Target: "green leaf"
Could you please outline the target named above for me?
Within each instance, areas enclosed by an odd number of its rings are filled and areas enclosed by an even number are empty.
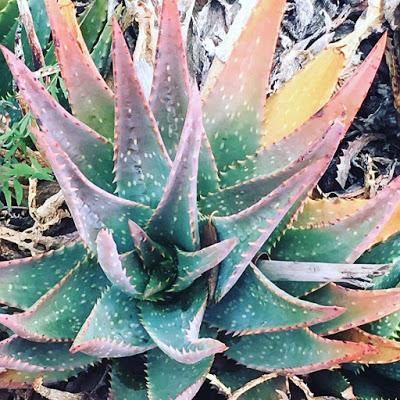
[[[81,353],[72,355],[69,351],[70,343],[34,343],[16,336],[13,336],[0,342],[0,367],[5,368],[22,370],[28,372],[55,371],[66,371],[87,366],[98,360],[97,359]]]
[[[260,147],[255,153],[235,161],[220,174],[222,187],[231,186],[244,181],[265,175],[274,174],[286,168],[301,156],[307,156],[310,150],[323,138],[324,134],[338,117],[344,124],[344,133],[349,128],[369,89],[383,54],[386,40],[382,38],[366,59],[346,81],[326,105],[299,128],[274,144],[264,147]],[[273,135],[273,132],[265,132],[266,136]]]
[[[153,82],[150,97],[150,103],[159,127],[161,135],[171,158],[174,159],[176,154],[188,107],[189,89],[189,74],[186,57],[185,46],[182,38],[178,8],[176,0],[170,0],[162,3],[161,17],[159,25],[159,32]]]
[[[161,400],[178,399],[193,399],[205,380],[206,376],[210,369],[213,362],[213,357],[208,357],[194,364],[189,365],[180,363],[171,358],[158,349],[147,352],[147,372],[148,394],[149,398]]]
[[[140,360],[136,357],[130,357],[116,360],[113,360],[111,374],[111,386],[108,398],[110,400],[148,400],[145,377],[142,372]],[[140,369],[134,367],[138,366]]]
[[[196,251],[200,245],[198,221],[197,196],[197,181],[199,156],[203,131],[201,112],[201,101],[197,87],[193,84],[185,123],[176,156],[160,202],[149,222],[147,232],[151,238],[161,243],[173,244],[186,251]]]
[[[14,189],[16,198],[16,202],[18,206],[21,205],[23,198],[23,190],[22,186],[18,180],[19,179],[14,179],[13,182]]]
[[[29,6],[31,13],[34,25],[35,31],[42,49],[43,49],[47,46],[50,35],[51,30],[46,11],[45,4],[44,0],[29,0]]]
[[[292,330],[274,333],[266,333],[254,335],[229,338],[226,342],[229,348],[226,353],[228,357],[233,359],[239,363],[253,369],[267,372],[271,371],[295,374],[303,374],[312,372],[323,369],[328,369],[337,364],[351,361],[361,357],[375,349],[371,346],[361,343],[344,342],[333,340],[324,339],[314,334],[307,329]]]
[[[141,263],[139,258],[135,252],[126,253],[120,256],[118,253],[117,247],[110,232],[106,230],[101,230],[98,235],[97,240],[97,245],[98,261],[110,282],[120,289],[120,290],[129,295],[138,298],[142,298],[143,294],[148,283],[149,278],[146,273]]]
[[[208,308],[204,319],[213,326],[226,331],[243,335],[292,329],[308,326],[334,318],[346,310],[335,306],[327,307],[298,299],[289,295],[277,287],[262,274],[252,263],[243,274],[237,283],[220,302]]]
[[[321,226],[300,227],[288,229],[271,252],[271,259],[322,262],[353,262],[359,258],[362,253],[372,245],[380,230],[390,218],[398,204],[400,188],[400,179],[395,179],[364,206],[349,216],[332,223]]]
[[[0,41],[2,41],[12,29],[18,16],[18,7],[17,0],[8,0],[6,5],[0,12]]]
[[[266,97],[266,87],[270,71],[282,16],[285,4],[285,0],[271,0],[267,1],[257,1],[255,6],[232,51],[229,58],[220,68],[217,76],[211,72],[208,79],[215,79],[215,83],[209,93],[205,92],[204,101],[205,128],[219,169],[222,170],[234,161],[244,159],[246,155],[253,154],[261,144],[263,111]],[[238,32],[231,32],[230,36],[234,36]]]
[[[107,284],[107,280],[100,267],[93,261],[87,259],[81,262],[73,269],[57,284],[45,294],[34,304],[22,313],[17,313],[10,315],[4,314],[0,314],[0,322],[12,330],[21,337],[35,341],[54,340],[65,340],[74,338],[87,318],[91,310]]]
[[[25,309],[31,306],[42,296],[49,290],[53,288],[60,280],[84,258],[86,253],[82,243],[77,243],[57,250],[48,252],[44,255],[36,256],[33,257],[0,262],[0,302],[11,306],[17,308]]]
[[[91,51],[95,45],[99,40],[101,34],[104,30],[107,20],[107,1],[103,0],[95,0],[88,4],[80,20],[80,27],[83,37],[88,49]]]
[[[216,229],[220,241],[237,236],[241,241],[221,264],[219,274],[216,293],[216,298],[219,300],[232,288],[258,251],[278,226],[283,218],[291,211],[294,204],[303,200],[322,174],[321,167],[325,166],[327,160],[322,160],[311,165],[288,179],[279,187],[250,207],[236,214],[223,217],[213,217],[212,222]]]
[[[129,297],[114,286],[107,289],[102,295],[92,310],[89,316],[77,335],[71,348],[72,353],[80,352],[101,358],[110,357],[125,357],[141,353],[156,346],[142,326],[139,319],[139,310],[137,306],[137,300]]]
[[[207,300],[207,292],[204,282],[198,282],[189,289],[188,291],[182,292],[175,298],[168,302],[144,302],[139,305],[142,316],[142,324],[150,336],[160,349],[170,357],[179,362],[187,364],[194,364],[207,357],[216,353],[224,352],[225,348],[224,344],[216,340],[208,338],[199,338],[199,332]]]
[[[44,135],[53,139],[80,169],[87,178],[106,190],[112,191],[114,186],[112,170],[113,166],[113,152],[111,144],[95,132],[66,112],[43,87],[34,75],[15,55],[6,49],[2,48],[3,53],[25,100],[29,105]],[[31,132],[36,135],[37,128],[30,127]]]
[[[107,76],[111,65],[111,57],[112,35],[112,24],[110,19],[104,27],[96,44],[91,52],[91,56],[97,68],[103,76]],[[119,18],[121,14],[122,10],[122,6],[120,4],[114,12],[115,18]]]
[[[92,251],[96,253],[96,240],[98,232],[106,227],[112,231],[116,239],[119,250],[123,252],[131,249],[131,240],[128,225],[130,219],[143,227],[151,216],[151,209],[141,204],[120,198],[102,190],[87,179],[72,162],[59,146],[57,142],[39,131],[35,131],[38,142],[53,170],[62,189],[65,198],[74,219],[75,224],[83,241]]]
[[[204,248],[196,252],[186,252],[176,249],[177,263],[178,272],[176,281],[169,291],[174,292],[181,291],[189,287],[196,279],[209,270],[215,267],[230,253],[237,243],[238,239],[228,239]]]
[[[170,170],[171,162],[161,138],[155,119],[143,92],[136,74],[135,68],[121,30],[116,20],[113,20],[113,34],[114,38],[113,53],[114,77],[116,96],[115,161],[115,175],[118,194],[122,197],[148,205],[156,208],[161,198]]]

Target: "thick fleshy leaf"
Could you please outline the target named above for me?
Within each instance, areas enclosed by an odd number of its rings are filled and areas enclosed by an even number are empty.
[[[271,258],[279,260],[315,261],[328,262],[354,262],[366,250],[371,247],[379,233],[389,220],[399,204],[400,184],[400,179],[395,179],[385,188],[381,191],[363,207],[348,217],[322,226],[312,226],[304,228],[293,228],[288,230],[272,251]]]
[[[48,292],[44,295],[32,306],[22,313],[17,313],[10,315],[4,314],[0,314],[0,323],[8,327],[21,337],[38,342],[48,341],[61,341],[73,339],[79,331],[99,297],[107,284],[107,280],[100,267],[94,262],[87,259],[79,264]]]
[[[3,41],[9,32],[12,28],[18,16],[18,0],[8,0],[4,8],[0,9],[0,40]]]
[[[90,57],[90,53],[83,36],[80,28],[80,24],[77,19],[76,15],[77,11],[74,4],[71,0],[58,0],[58,8],[62,18],[63,23],[65,24],[72,37],[77,43],[79,48],[85,55],[88,59]],[[102,25],[101,21],[98,22]],[[53,62],[56,63],[56,61]]]
[[[76,243],[60,249],[46,253],[43,255],[9,261],[0,262],[0,303],[9,305],[16,308],[25,309],[32,305],[43,295],[52,288],[80,261],[85,257],[86,252],[82,243]]]
[[[287,293],[295,297],[302,297],[324,286],[327,283],[315,282],[297,282],[291,281],[283,282],[285,281],[279,282],[275,282],[275,284]]]
[[[247,391],[240,396],[240,400],[258,400],[262,399],[275,400],[282,400],[282,395],[276,391],[278,390],[284,393],[287,393],[286,377],[279,377],[262,383]],[[237,390],[249,382],[260,377],[263,373],[237,365],[236,365],[231,368],[222,370],[218,375],[219,380],[233,391]]]
[[[370,200],[358,198],[354,199],[332,198],[328,199],[317,199],[319,200],[308,199],[303,210],[293,225],[295,227],[303,227],[321,225],[332,223],[351,215],[362,209]],[[385,241],[392,236],[399,232],[400,210],[400,206],[397,206],[390,218],[381,229],[374,240],[374,245]]]
[[[394,339],[398,340],[398,335],[400,324],[400,311],[388,315],[382,318],[367,325],[363,325],[363,329],[372,334],[387,338]]]
[[[397,263],[400,261],[398,259],[400,255],[400,234],[395,234],[386,240],[373,246],[360,257],[357,261],[361,263],[365,262],[370,263],[382,262],[389,263]],[[393,276],[389,286],[394,286],[398,283],[398,279]],[[396,275],[400,272],[396,268]]]
[[[106,0],[94,0],[93,2],[89,3],[85,9],[84,13],[81,14],[79,18],[80,25],[80,29],[88,50],[92,50],[98,40],[103,29],[107,21],[107,5],[108,5]]]
[[[207,299],[207,292],[203,281],[198,283],[185,292],[181,292],[174,300],[167,303],[158,303],[144,302],[140,305],[142,316],[142,324],[150,336],[160,349],[170,357],[179,362],[186,364],[194,364],[207,357],[217,353],[223,352],[226,348],[224,344],[216,340],[208,338],[199,338],[199,331],[206,305]]]
[[[117,247],[110,232],[106,230],[101,230],[98,235],[97,240],[97,249],[98,261],[109,281],[125,293],[131,296],[141,298],[148,282],[148,277],[143,269],[139,259],[134,252],[127,253],[121,256],[118,253]]]
[[[150,99],[151,108],[156,118],[161,135],[171,158],[174,159],[176,154],[188,107],[189,89],[189,73],[187,65],[186,54],[182,36],[177,1],[171,0],[169,1],[163,1],[159,29],[156,59],[153,82]]]
[[[310,377],[310,384],[314,391],[316,390],[321,393],[337,397],[339,398],[342,397],[342,393],[346,393],[350,392],[351,386],[350,382],[346,378],[340,370],[334,371],[323,370],[313,373]]]
[[[177,280],[169,291],[174,292],[183,290],[190,286],[193,282],[203,274],[216,266],[227,257],[227,256],[237,244],[238,240],[234,238],[225,240],[204,248],[196,252],[186,252],[176,249],[177,263],[178,272],[177,275]]]
[[[147,282],[144,292],[144,298],[149,298],[153,296],[171,285],[175,278],[176,274],[175,262],[173,257],[167,249],[154,242],[151,238],[148,237],[147,233],[132,221],[129,221],[129,226],[136,253],[140,259],[143,265],[143,270],[150,276]],[[135,280],[135,275],[131,274],[129,275]]]
[[[243,335],[292,329],[309,326],[332,319],[343,313],[346,309],[334,306],[327,307],[301,300],[289,295],[269,281],[252,263],[246,270],[236,284],[220,302],[207,309],[205,320],[214,327],[237,334]]]
[[[86,366],[96,361],[97,359],[81,353],[73,354],[69,352],[70,343],[37,343],[33,344],[29,341],[15,336],[13,336],[0,342],[0,367],[11,369],[16,369],[29,372],[44,371],[67,371]]]
[[[95,132],[64,110],[60,104],[51,96],[28,68],[12,53],[4,47],[0,47],[17,83],[21,94],[30,107],[41,129],[45,135],[58,142],[62,149],[79,168],[86,177],[95,184],[106,190],[113,191],[113,176],[112,172],[113,164],[113,154],[111,144]]]
[[[61,13],[56,0],[46,0],[46,8],[52,30],[52,34],[58,61],[69,95],[69,101],[74,114],[76,117],[107,138],[112,139],[114,132],[114,101],[112,92],[102,78],[88,52],[86,46],[82,49],[71,33]]]
[[[335,319],[316,325],[312,329],[317,333],[326,335],[345,330],[374,321],[387,315],[400,310],[400,288],[380,290],[356,290],[345,288],[331,283],[308,295],[306,299],[310,301],[325,305],[333,305],[346,307],[346,311]]]
[[[122,33],[117,21],[113,19],[113,66],[116,98],[115,103],[115,174],[118,194],[122,197],[156,207],[162,195],[163,189],[168,177],[171,163],[159,133],[157,125],[136,75],[135,69]]]
[[[161,243],[165,242],[174,244],[186,251],[194,251],[198,249],[199,243],[198,213],[197,206],[197,182],[199,155],[203,131],[201,109],[201,102],[197,87],[193,85],[186,119],[179,145],[172,169],[165,188],[163,196],[148,225],[148,233],[155,240]]]
[[[336,197],[332,198],[313,199],[309,198],[305,204],[303,209],[294,223],[293,226],[297,228],[303,227],[323,225],[329,224],[345,218],[353,214],[361,209],[368,203],[369,199],[358,198],[350,199]]]
[[[142,228],[132,221],[129,221],[128,223],[134,246],[136,252],[140,259],[143,263],[146,269],[152,266],[160,267],[158,266],[164,258],[168,257],[167,250],[163,248],[152,240]]]
[[[385,364],[381,365],[377,365],[373,367],[373,370],[386,377],[387,378],[397,381],[400,381],[400,362],[396,362],[396,363]],[[374,390],[381,390],[380,386],[376,386]],[[360,393],[362,389],[362,387],[361,386],[360,389]]]
[[[300,127],[304,123],[326,104],[334,92],[344,65],[345,55],[337,48],[331,47],[326,49],[317,55],[310,61],[285,84],[268,98],[265,104],[264,125],[264,136],[262,140],[262,145],[266,147],[277,142]],[[307,86],[307,90],[303,89]]]
[[[261,143],[263,112],[265,101],[267,82],[272,62],[282,16],[285,4],[285,0],[259,0],[232,51],[228,60],[221,69],[211,92],[206,94],[204,99],[205,127],[218,167],[222,169],[236,160],[244,159],[246,155],[254,153]]]
[[[107,399],[110,400],[148,400],[145,377],[143,371],[134,366],[143,367],[142,363],[134,357],[113,360],[111,374],[111,387]]]
[[[106,227],[111,230],[117,239],[118,249],[123,252],[131,249],[131,241],[128,226],[128,220],[130,219],[143,226],[151,216],[151,209],[138,203],[123,199],[106,192],[92,184],[85,177],[62,150],[60,144],[38,131],[34,131],[39,145],[50,164],[62,189],[65,198],[74,219],[75,224],[84,243],[94,252],[96,251],[96,238],[99,230]]]
[[[139,321],[139,311],[136,300],[129,297],[117,288],[111,287],[106,290],[98,301],[76,337],[70,351],[73,353],[80,352],[101,358],[110,357],[125,357],[141,353],[155,346]]]
[[[91,56],[98,70],[102,76],[107,76],[111,67],[112,59],[111,48],[112,50],[112,19],[108,20],[103,29],[98,40],[91,53]],[[118,5],[114,12],[115,18],[119,18],[122,12],[122,5]]]
[[[294,132],[269,146],[259,148],[255,154],[230,165],[221,175],[221,186],[226,187],[255,177],[274,173],[286,167],[302,155],[307,155],[311,145],[319,141],[331,124],[338,118],[344,123],[344,132],[349,128],[367,93],[374,78],[385,48],[386,36],[384,36],[370,53],[363,63],[324,107]],[[279,116],[285,113],[279,112]],[[306,91],[305,96],[310,92]]]
[[[216,293],[216,299],[220,300],[234,285],[249,263],[282,220],[288,213],[296,202],[302,201],[318,180],[327,162],[326,160],[316,162],[288,179],[271,193],[250,207],[236,214],[225,217],[215,217],[211,220],[217,231],[219,240],[224,240],[233,237],[238,237],[241,241],[221,264],[219,274]]]
[[[207,136],[204,131],[202,141],[202,146],[200,152],[199,162],[198,181],[198,191],[200,196],[206,196],[210,193],[215,192],[219,189],[219,185],[220,179],[218,175],[218,171],[214,156]]]
[[[310,167],[319,160],[325,159],[325,164],[320,166],[321,176],[345,133],[343,126],[340,122],[336,122],[330,126],[320,141],[310,148],[308,154],[297,159],[287,168],[276,173],[250,179],[246,181],[220,190],[199,201],[199,207],[202,212],[209,214],[217,212],[219,216],[231,215],[241,211],[250,206],[263,197],[270,193],[288,179],[304,168]]]
[[[228,357],[233,359],[239,363],[253,369],[269,372],[270,371],[282,372],[294,374],[303,374],[313,372],[322,369],[328,369],[338,364],[356,360],[371,352],[375,351],[373,346],[362,343],[343,342],[334,340],[325,339],[313,333],[307,329],[292,330],[274,333],[266,333],[255,335],[236,337],[231,338],[226,342],[229,347],[226,353]]]
[[[208,357],[194,364],[189,365],[180,363],[171,358],[158,349],[147,352],[147,377],[148,395],[150,399],[166,400],[170,399],[181,400],[188,400],[193,399],[205,380],[206,376],[210,369],[213,362],[213,357]]]
[[[358,363],[373,364],[383,364],[396,362],[400,361],[400,342],[394,340],[390,340],[379,336],[368,333],[358,328],[354,328],[340,333],[336,336],[341,340],[357,342],[361,342],[373,345],[377,349],[376,353],[367,354],[356,362]]]

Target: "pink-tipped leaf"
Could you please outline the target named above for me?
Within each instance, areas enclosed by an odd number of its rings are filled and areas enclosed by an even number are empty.
[[[157,47],[156,59],[153,82],[150,99],[151,107],[158,123],[161,135],[171,158],[174,159],[176,154],[188,107],[189,91],[189,74],[186,57],[186,53],[182,36],[177,0],[162,1],[162,6]]]
[[[113,64],[115,92],[115,175],[118,194],[122,197],[156,207],[162,195],[163,189],[168,177],[171,163],[158,130],[157,124],[138,80],[135,69],[122,33],[117,21],[113,18]]]
[[[199,245],[198,211],[197,206],[197,183],[199,156],[203,131],[201,108],[201,102],[197,87],[193,84],[188,111],[176,156],[161,200],[148,225],[148,233],[155,240],[161,243],[165,242],[174,244],[186,251],[194,251],[198,249]]]
[[[24,99],[30,107],[42,132],[47,136],[58,142],[62,149],[79,168],[84,175],[92,182],[105,190],[112,191],[114,187],[112,169],[113,165],[112,158],[112,145],[102,137],[70,114],[52,97],[29,69],[12,53],[4,47],[0,47]]]
[[[256,153],[231,164],[220,174],[222,187],[230,186],[246,180],[267,174],[272,174],[286,167],[296,159],[307,154],[310,148],[314,143],[319,141],[324,133],[334,121],[339,117],[343,123],[345,132],[349,128],[367,93],[373,80],[385,50],[386,35],[383,35],[364,61],[325,106],[299,128],[281,140],[267,147],[260,147]]]
[[[56,53],[62,76],[64,80],[69,96],[68,100],[75,116],[106,138],[112,139],[114,134],[114,101],[112,92],[101,76],[87,50],[82,48],[83,44],[77,41],[70,31],[68,25],[61,12],[57,0],[46,0],[45,5],[51,28]]]
[[[73,353],[82,352],[99,358],[112,357],[125,357],[137,354],[142,353],[156,346],[142,326],[139,319],[139,311],[137,307],[137,301],[122,292],[114,286],[105,291],[94,307],[75,339],[70,351]]]
[[[140,306],[143,326],[156,344],[165,354],[177,361],[186,364],[194,364],[205,358],[214,354],[223,352],[226,348],[224,344],[214,339],[208,338],[199,338],[199,332],[205,309],[207,300],[207,293],[204,282],[199,282],[192,286],[190,290],[181,293],[174,300],[167,303],[157,302],[143,302]],[[180,332],[183,334],[176,334]]]
[[[266,89],[283,12],[286,0],[259,0],[258,1],[229,58],[221,70],[210,93],[205,99],[204,106],[206,131],[219,169],[222,169],[236,160],[244,159],[246,155],[253,154],[261,144],[263,111],[266,97]]]
[[[58,143],[35,128],[34,133],[41,149],[52,168],[61,187],[79,233],[83,241],[92,251],[96,253],[96,237],[99,230],[106,227],[113,231],[118,239],[118,245],[121,252],[130,250],[131,243],[127,220],[132,219],[141,225],[145,225],[151,214],[151,209],[144,205],[117,197],[104,191],[90,182],[63,151]]]
[[[342,306],[347,308],[346,312],[334,319],[314,326],[312,330],[320,334],[327,335],[353,328],[379,319],[400,310],[400,288],[377,290],[356,290],[342,287],[335,284],[331,283],[308,295],[306,299],[310,301],[325,305],[333,305]]]

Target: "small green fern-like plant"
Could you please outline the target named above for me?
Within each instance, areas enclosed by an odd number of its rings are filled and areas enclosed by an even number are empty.
[[[370,250],[397,208],[400,181],[398,179],[367,204],[335,223],[312,224],[317,213],[305,205],[300,226],[295,222],[311,190],[317,184],[368,91],[386,45],[384,36],[357,70],[325,106],[292,133],[272,145],[264,146],[265,89],[285,1],[260,0],[221,71],[201,99],[197,86],[190,79],[175,0],[163,1],[152,93],[149,100],[145,98],[117,20],[113,20],[113,52],[114,92],[106,85],[87,52],[69,30],[55,0],[45,0],[56,52],[74,116],[66,112],[47,92],[26,66],[5,48],[1,48],[23,98],[30,107],[39,127],[31,127],[39,146],[59,182],[81,238],[78,243],[37,257],[0,263],[0,302],[12,308],[4,308],[0,322],[14,333],[0,344],[0,387],[25,388],[40,374],[48,384],[66,379],[103,358],[112,358],[110,399],[191,399],[197,394],[219,353],[241,365],[229,372],[216,370],[222,380],[233,387],[257,377],[264,371],[275,371],[282,375],[308,373],[350,362],[397,362],[396,341],[379,338],[380,331],[356,335],[355,328],[394,314],[400,309],[400,289],[357,290],[326,282],[285,282],[279,287],[268,278],[271,269],[261,254],[269,253],[273,259],[290,266],[292,261],[331,263],[332,268],[358,260],[364,253],[368,263],[388,263]],[[256,387],[253,398],[276,398],[276,389],[285,390],[283,377]],[[333,334],[344,335],[342,339],[324,337]],[[384,351],[389,345],[391,358]]]

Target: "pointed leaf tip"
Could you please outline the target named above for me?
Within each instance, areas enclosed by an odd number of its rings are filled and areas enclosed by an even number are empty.
[[[105,227],[112,230],[118,241],[117,244],[120,251],[128,251],[131,245],[127,222],[130,218],[144,226],[151,214],[151,209],[145,205],[117,197],[99,188],[87,179],[65,153],[58,142],[36,129],[32,129],[39,146],[47,160],[50,164],[62,189],[65,198],[73,217],[79,233],[82,239],[92,252],[96,253],[96,239],[98,231]]]
[[[111,90],[107,85],[96,67],[84,43],[81,43],[74,38],[56,0],[45,0],[45,4],[51,28],[56,53],[62,76],[65,82],[68,91],[71,108],[78,119],[84,122],[105,137],[112,139],[114,130],[114,103],[113,94]]]
[[[175,244],[185,251],[194,251],[198,249],[199,245],[198,211],[197,206],[197,183],[199,156],[202,141],[203,129],[201,107],[201,101],[197,86],[193,83],[187,115],[176,155],[162,198],[148,225],[148,232],[151,237],[161,243],[166,242]]]
[[[199,333],[207,301],[208,294],[204,282],[198,282],[192,286],[190,290],[182,293],[176,297],[174,301],[168,303],[154,302],[142,302],[140,306],[142,315],[142,324],[150,336],[157,345],[165,354],[179,362],[186,364],[194,364],[216,353],[221,353],[225,351],[227,347],[223,343],[211,338],[199,338]]]
[[[174,159],[179,142],[180,134],[184,125],[185,117],[187,111],[190,87],[189,78],[189,73],[186,56],[186,52],[182,35],[177,0],[162,1],[162,6],[158,37],[156,58],[153,83],[151,91],[150,103],[158,124],[164,142],[172,159]]]
[[[149,205],[155,208],[161,198],[163,189],[168,177],[171,163],[158,129],[155,119],[139,82],[133,62],[121,30],[115,18],[113,24],[113,35],[114,39],[112,52],[115,89],[115,150],[114,154],[115,166],[115,175],[118,194],[123,197]]]
[[[212,68],[208,77],[215,80],[212,90],[206,93],[204,101],[205,127],[219,170],[223,169],[236,160],[243,160],[246,156],[254,153],[261,143],[262,133],[262,117],[266,96],[266,88],[285,4],[286,0],[263,0],[257,2],[226,63],[220,65],[216,78]],[[235,36],[235,30],[231,29],[229,35]],[[216,58],[216,63],[222,63]]]
[[[235,337],[229,339],[227,343],[229,347],[227,353],[228,357],[247,367],[261,371],[269,372],[273,371],[294,374],[305,374],[324,369],[328,369],[339,364],[357,360],[370,353],[376,351],[375,347],[364,343],[345,342],[325,339],[313,333],[307,328],[281,332]]]
[[[299,207],[322,174],[328,164],[330,156],[323,155],[323,157],[283,181],[280,185],[254,204],[238,213],[227,216],[213,218],[213,223],[217,231],[220,240],[235,236],[240,237],[241,241],[221,264],[217,285],[216,298],[220,301],[237,281],[255,255],[274,232],[284,218],[290,218],[295,211],[296,206]],[[250,182],[262,184],[264,177]],[[334,134],[340,134],[340,129]]]
[[[112,235],[108,230],[102,228],[99,232],[96,239],[97,247],[98,261],[109,281],[125,293],[131,296],[138,297],[140,298],[147,283],[147,278],[141,267],[141,265],[134,253],[127,253],[123,256],[119,256],[117,246]]]
[[[10,51],[3,46],[1,49],[9,67],[19,88],[20,93],[29,106],[40,128],[46,135],[59,143],[63,150],[80,169],[90,181],[104,189],[110,191],[114,190],[112,168],[112,145],[101,136],[70,114],[56,101],[28,68]],[[32,128],[31,131],[35,134],[36,129]]]

